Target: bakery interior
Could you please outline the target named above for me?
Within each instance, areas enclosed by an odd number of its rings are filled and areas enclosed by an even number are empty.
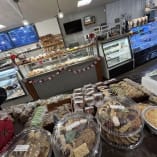
[[[1,105],[0,116],[0,157],[106,157],[153,157],[157,156],[157,69],[157,0],[45,0],[0,0],[0,87],[6,90],[7,98]]]

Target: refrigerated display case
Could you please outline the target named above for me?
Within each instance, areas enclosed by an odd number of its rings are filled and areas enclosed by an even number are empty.
[[[20,65],[19,64],[19,68],[22,74],[23,78],[28,79],[36,77],[47,73],[52,72],[59,69],[71,66],[77,64],[81,62],[87,61],[95,57],[94,52],[94,46],[90,44],[88,44],[81,47],[81,46],[76,48],[64,50],[60,50],[55,52],[44,53],[39,55],[35,57],[27,58],[27,62],[28,61],[30,62],[28,63]]]
[[[114,77],[133,68],[133,59],[132,52],[130,46],[129,38],[127,36],[123,36],[125,37],[122,37],[111,40],[104,42],[99,43],[99,51],[100,55],[104,58],[104,69],[105,69],[104,73],[105,77],[109,79],[109,78]]]
[[[130,41],[132,50],[134,54],[135,62],[135,66],[141,65],[142,64],[148,61],[157,57],[157,37],[156,39],[157,33],[157,21],[153,22],[151,22],[142,26],[135,27],[131,29],[132,36],[131,34],[130,39]]]
[[[1,69],[0,72],[0,87],[3,87],[7,92],[7,100],[9,100],[17,98],[25,95],[25,92],[19,80],[18,75],[18,71],[13,67],[11,68],[3,70],[5,69]]]
[[[74,89],[74,88],[78,88],[89,82],[94,83],[103,79],[102,73],[101,58],[98,58],[97,53],[97,48],[95,43],[90,43],[85,45],[81,45],[77,47],[62,50],[58,51],[54,51],[40,55],[39,57],[39,55],[30,59],[28,59],[29,63],[25,64],[19,65],[19,68],[21,72],[23,77],[23,81],[29,93],[32,97],[35,100],[40,98],[43,99],[62,93],[65,93],[70,91]]]

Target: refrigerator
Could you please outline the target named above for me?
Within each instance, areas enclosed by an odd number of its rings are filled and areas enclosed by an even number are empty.
[[[117,38],[114,39],[99,43],[99,53],[101,57],[103,57],[104,75],[105,78],[108,79],[115,77],[123,73],[133,69],[134,66],[133,57],[130,45],[129,38],[128,36],[125,36]]]

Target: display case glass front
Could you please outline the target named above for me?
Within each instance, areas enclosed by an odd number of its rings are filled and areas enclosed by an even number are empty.
[[[13,99],[18,97],[26,95],[25,94],[25,93],[18,79],[17,75],[17,71],[13,68],[9,69],[8,69],[4,71],[0,71],[0,87],[4,88],[7,92],[7,100]]]
[[[153,22],[146,24],[145,25],[133,28],[132,27],[131,33],[132,31],[133,35],[131,35],[130,40],[132,49],[134,53],[137,53],[153,47],[156,46],[157,46],[157,37],[156,39],[157,33],[157,21],[156,21],[154,22]]]
[[[94,47],[90,45],[83,45],[85,46],[81,46],[70,49],[57,51],[55,52],[44,53],[32,58],[27,59],[27,60],[29,63],[21,65],[19,67],[20,70],[23,75],[24,78],[29,78],[50,72],[58,69],[67,67],[74,64],[85,61],[94,57]]]
[[[119,39],[105,43],[102,44],[103,52],[106,59],[107,64],[108,68],[110,68],[117,65],[127,61],[133,58],[132,57],[132,56],[129,42],[128,37],[124,37],[124,38]]]

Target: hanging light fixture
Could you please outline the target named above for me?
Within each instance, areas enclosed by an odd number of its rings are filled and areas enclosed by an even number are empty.
[[[29,25],[29,24],[28,20],[25,19],[22,11],[19,4],[19,0],[12,0],[16,3],[17,7],[17,8],[22,18],[22,22],[24,26],[25,24],[25,26],[28,25]]]
[[[61,10],[59,6],[59,1],[57,0],[58,12],[58,18],[62,19],[64,16],[64,14]]]

